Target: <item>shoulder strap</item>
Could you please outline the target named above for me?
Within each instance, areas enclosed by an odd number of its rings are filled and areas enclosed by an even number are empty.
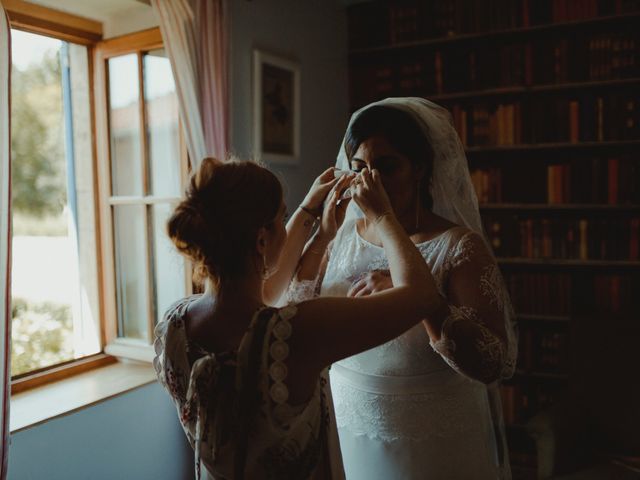
[[[240,424],[237,430],[236,444],[237,448],[235,453],[234,462],[235,479],[240,480],[244,479],[248,446],[248,437],[252,424],[260,405],[260,397],[258,385],[262,351],[264,340],[270,320],[278,310],[274,308],[266,308],[258,313],[258,317],[255,322],[247,359],[247,364],[244,368],[239,395],[239,414]]]

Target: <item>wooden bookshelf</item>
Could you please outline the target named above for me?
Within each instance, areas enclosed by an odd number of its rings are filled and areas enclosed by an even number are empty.
[[[493,146],[471,147],[465,148],[466,154],[489,153],[493,154],[504,153],[511,153],[525,151],[582,150],[588,149],[589,150],[627,149],[634,149],[640,147],[640,140],[629,140],[625,141],[582,142],[572,143],[566,142],[531,144],[509,145]]]
[[[370,55],[426,47],[435,47],[466,42],[470,43],[480,40],[494,39],[505,40],[509,38],[543,34],[551,32],[574,30],[599,26],[603,27],[609,25],[615,26],[621,23],[636,24],[640,19],[640,13],[630,13],[623,15],[613,15],[596,18],[528,27],[524,28],[518,28],[470,34],[460,34],[444,37],[396,43],[392,45],[384,45],[365,48],[358,48],[350,49],[349,55],[353,57]]]
[[[636,270],[640,269],[640,262],[634,261],[611,261],[589,260],[554,259],[542,258],[498,258],[498,262],[501,267],[510,268],[537,268],[570,269],[603,269],[608,270],[629,269]]]
[[[518,314],[515,319],[519,322],[554,322],[567,323],[571,321],[571,317],[567,315],[544,315],[522,314]]]
[[[575,345],[570,341],[575,328],[586,322],[605,322],[622,335],[637,331],[640,324],[640,257],[637,244],[640,215],[640,12],[640,2],[596,0],[565,2],[549,0],[489,0],[481,4],[472,0],[422,2],[407,0],[400,2],[367,2],[349,7],[351,111],[384,97],[419,96],[448,107],[465,148],[486,231],[510,290],[520,328],[521,354],[515,376],[504,384],[503,400],[514,479],[536,478],[535,447],[526,432],[526,422],[538,412],[550,406],[571,382],[569,363]],[[507,5],[505,16],[495,9]],[[560,4],[566,5],[567,11],[554,10]],[[587,6],[590,14],[577,10]]]
[[[552,380],[564,380],[564,381],[568,380],[569,375],[565,373],[555,373],[541,372],[521,370],[516,370],[515,375],[522,377],[534,378],[538,379],[547,380],[545,379]]]
[[[606,89],[614,87],[619,87],[640,86],[640,79],[634,78],[603,81],[596,81],[574,82],[543,85],[523,86],[519,86],[480,90],[445,94],[430,95],[429,99],[435,102],[470,99],[476,99],[482,97],[505,96],[530,95],[537,93],[556,92],[572,90]]]
[[[546,214],[553,212],[562,213],[562,212],[571,213],[593,213],[597,212],[608,213],[631,213],[640,214],[640,205],[613,205],[591,204],[511,204],[507,203],[501,204],[498,203],[494,204],[481,204],[480,207],[481,212],[525,212],[529,211],[534,212],[543,212]]]

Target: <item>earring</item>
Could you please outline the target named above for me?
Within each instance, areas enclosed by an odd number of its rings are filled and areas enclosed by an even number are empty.
[[[268,269],[265,256],[263,253],[262,258],[263,266],[261,274],[262,279],[264,280],[268,278]]]
[[[416,222],[415,227],[417,232],[419,228],[419,222],[420,216],[419,218],[420,206],[420,185],[418,181],[416,188]]]

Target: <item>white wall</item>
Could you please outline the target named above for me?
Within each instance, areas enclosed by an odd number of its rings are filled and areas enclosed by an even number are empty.
[[[158,384],[154,383],[134,390],[77,412],[22,431],[12,435],[9,453],[9,480],[114,480],[123,479],[190,480],[194,478],[193,453],[179,424],[176,411],[168,396]]]
[[[272,166],[272,170],[278,172],[284,180],[287,193],[286,201],[291,211],[300,202],[314,178],[323,170],[334,163],[348,120],[347,44],[346,15],[343,4],[335,0],[233,0],[232,5],[232,25],[231,80],[232,96],[231,109],[232,147],[235,153],[243,158],[250,158],[253,152],[252,131],[252,49],[257,48],[299,61],[301,66],[301,161],[299,166]]]
[[[121,11],[116,14],[110,15],[103,23],[103,37],[107,39],[159,26],[159,20],[153,8],[143,3],[131,2],[132,6]]]

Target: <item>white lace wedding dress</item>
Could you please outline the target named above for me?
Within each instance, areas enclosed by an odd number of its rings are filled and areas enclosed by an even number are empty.
[[[493,334],[484,327],[481,313],[492,312],[505,316],[508,303],[496,263],[480,236],[465,227],[455,227],[433,239],[417,245],[431,270],[441,293],[447,298],[449,277],[454,269],[461,268],[478,272],[477,282],[471,281],[476,291],[470,292],[468,305],[458,307],[450,304],[451,314],[445,322],[442,340],[432,346],[424,326],[420,323],[393,341],[333,364],[330,376],[345,472],[348,480],[438,479],[483,479],[510,478],[497,388],[467,378],[455,364],[455,323],[472,321],[482,332],[475,342],[483,361],[483,367],[506,376],[512,372],[514,360]],[[366,241],[357,232],[353,218],[341,228],[334,242],[321,289],[321,296],[345,296],[354,279],[364,273],[389,267],[383,249]],[[299,301],[318,293],[318,284],[302,282],[291,290],[290,301]]]

